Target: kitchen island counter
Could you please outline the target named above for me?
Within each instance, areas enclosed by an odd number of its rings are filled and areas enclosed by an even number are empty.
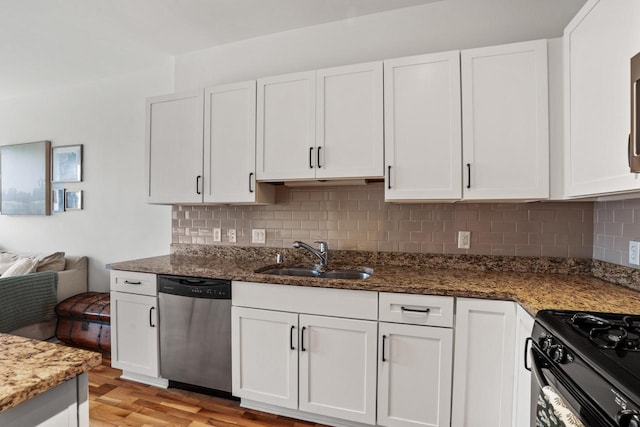
[[[64,346],[17,336],[0,333],[0,417],[6,411],[17,406],[58,386],[68,380],[73,379],[101,364],[101,354]]]

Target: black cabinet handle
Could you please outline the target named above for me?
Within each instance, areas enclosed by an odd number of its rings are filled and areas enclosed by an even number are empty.
[[[125,284],[136,285],[141,285],[141,282],[139,281],[133,281],[125,280],[124,282]]]
[[[381,350],[382,356],[382,362],[386,362],[387,360],[385,357],[385,344],[387,336],[385,335],[383,335],[382,338],[382,352]]]
[[[301,338],[300,347],[300,351],[306,351],[306,349],[304,347],[304,332],[306,329],[306,327],[302,327],[301,330]]]
[[[425,313],[425,314],[430,312],[430,308],[420,309],[413,309],[402,306],[401,307],[401,311],[413,312],[420,313]]]
[[[320,145],[317,149],[317,167],[320,168],[322,167],[320,161],[320,151],[322,148]]]
[[[152,320],[153,312],[155,309],[155,307],[151,307],[149,311],[149,323],[150,327],[155,327],[155,325]]]
[[[296,327],[292,325],[290,328],[290,350],[295,350],[295,349],[293,345],[293,333],[295,328]]]
[[[526,370],[531,371],[531,367],[528,364],[528,354],[529,344],[532,343],[533,339],[530,337],[528,337],[525,342],[524,349],[524,366]]]
[[[466,188],[469,189],[471,188],[471,164],[469,163],[467,163],[467,167],[468,177],[467,184]]]
[[[388,173],[387,188],[390,189],[391,189],[391,170],[392,166],[390,164],[388,167]]]
[[[249,192],[252,193],[255,191],[252,188],[252,178],[254,174],[252,171],[249,175]]]
[[[196,179],[196,192],[198,195],[202,194],[200,190],[200,181],[202,177],[201,175],[198,175]]]
[[[312,160],[314,147],[310,147],[309,150],[309,166],[311,170],[313,167]]]
[[[628,143],[628,164],[631,169],[632,167],[632,157],[635,152],[632,142],[632,136],[633,135],[629,134]]]

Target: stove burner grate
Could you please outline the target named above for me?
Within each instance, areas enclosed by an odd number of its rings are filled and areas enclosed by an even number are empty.
[[[591,342],[600,348],[627,351],[640,351],[640,317],[636,316],[624,316],[621,321],[607,320],[589,313],[576,313],[566,321],[581,333],[589,338]]]

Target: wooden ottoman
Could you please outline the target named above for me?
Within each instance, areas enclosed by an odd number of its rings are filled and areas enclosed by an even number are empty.
[[[110,328],[110,293],[86,292],[69,297],[56,305],[55,310],[57,316],[56,337],[62,342],[76,346],[108,353],[111,351]]]

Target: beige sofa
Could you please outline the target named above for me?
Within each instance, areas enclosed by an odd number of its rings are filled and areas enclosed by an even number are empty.
[[[88,258],[85,256],[65,256],[65,269],[58,272],[57,301],[59,302],[71,296],[88,291]],[[41,340],[49,339],[55,335],[56,319],[54,319],[26,326],[10,332],[13,334]]]

